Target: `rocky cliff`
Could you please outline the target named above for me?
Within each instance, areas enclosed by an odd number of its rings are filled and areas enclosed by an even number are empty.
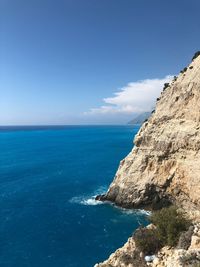
[[[195,211],[200,210],[200,55],[192,60],[190,65],[186,68],[169,84],[165,84],[163,91],[160,97],[157,101],[156,108],[151,116],[142,126],[134,141],[135,146],[128,156],[120,162],[120,165],[115,177],[106,194],[100,197],[101,200],[107,200],[116,203],[117,205],[129,208],[149,208],[156,209],[167,205],[172,202]]]
[[[178,77],[174,77],[174,80],[169,84],[165,84],[163,91],[160,97],[157,101],[156,108],[149,119],[142,126],[134,141],[135,146],[128,156],[120,162],[120,165],[115,177],[106,194],[97,197],[97,199],[109,201],[113,202],[117,205],[129,208],[141,208],[158,209],[169,204],[174,203],[186,210],[194,221],[194,225],[191,236],[191,243],[187,249],[183,249],[164,247],[158,253],[154,261],[147,264],[152,267],[193,266],[199,266],[200,262],[200,152],[200,51],[195,55],[190,65],[182,70]],[[105,262],[95,265],[97,267],[137,267],[147,266],[142,257],[138,253],[132,236],[124,246],[111,255]]]

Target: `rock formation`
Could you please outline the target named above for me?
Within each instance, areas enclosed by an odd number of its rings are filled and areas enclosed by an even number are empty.
[[[114,180],[110,186],[108,192],[97,199],[110,201],[120,206],[131,208],[149,208],[156,209],[167,205],[172,202],[194,211],[200,210],[200,56],[194,58],[190,65],[186,68],[169,84],[165,84],[163,91],[156,104],[156,109],[148,120],[142,126],[134,141],[135,146],[128,156],[120,162],[120,165]]]
[[[190,243],[188,249],[178,248],[163,247],[156,256],[153,262],[146,264],[143,259],[143,255],[140,255],[136,248],[133,237],[129,238],[125,245],[114,253],[110,255],[109,259],[100,264],[96,264],[95,267],[144,267],[148,266],[153,267],[199,267],[200,261],[200,224],[196,224],[193,229]]]
[[[135,146],[128,156],[120,162],[120,165],[115,177],[106,194],[97,197],[98,200],[107,201],[111,201],[117,205],[129,208],[137,208],[158,209],[173,203],[186,210],[194,222],[194,226],[189,247],[183,249],[179,247],[173,248],[163,247],[156,256],[155,260],[147,265],[152,267],[193,266],[200,266],[200,156],[200,51],[195,55],[190,65],[182,70],[178,77],[174,77],[173,81],[169,84],[165,84],[161,97],[157,101],[156,108],[148,120],[142,126],[134,141]],[[111,255],[105,262],[94,265],[97,267],[137,267],[147,266],[144,262],[142,256],[138,254],[133,237],[131,237],[124,246]]]

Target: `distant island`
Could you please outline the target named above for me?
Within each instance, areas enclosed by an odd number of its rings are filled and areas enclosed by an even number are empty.
[[[133,124],[141,124],[150,117],[151,113],[152,112],[144,112],[138,115],[130,121],[127,123],[132,125]]]

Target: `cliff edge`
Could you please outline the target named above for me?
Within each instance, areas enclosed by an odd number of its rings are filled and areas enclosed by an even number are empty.
[[[178,77],[175,77],[171,83],[165,85],[160,97],[157,101],[155,111],[148,120],[142,126],[134,140],[135,146],[128,156],[120,162],[120,165],[115,177],[106,194],[97,198],[101,200],[105,200],[113,202],[117,205],[129,208],[141,208],[158,209],[172,202],[178,205],[195,212],[200,211],[200,56],[197,52],[190,65],[181,72]]]

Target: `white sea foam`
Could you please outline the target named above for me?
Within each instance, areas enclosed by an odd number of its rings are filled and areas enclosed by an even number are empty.
[[[86,199],[82,201],[81,200],[81,204],[86,205],[96,205],[103,204],[103,202],[96,200],[94,199],[96,198],[88,198],[90,199]]]
[[[151,215],[151,211],[149,211],[142,209],[128,209],[120,208],[123,213],[126,214],[142,215],[150,216]]]
[[[121,214],[130,215],[135,215],[137,216],[144,215],[148,216],[151,215],[151,212],[143,209],[127,209],[119,207],[107,201],[104,202],[96,200],[96,196],[102,194],[106,192],[107,188],[106,186],[102,186],[93,192],[93,195],[83,196],[76,196],[70,199],[69,202],[72,203],[84,205],[93,206],[97,205],[106,204],[110,203],[114,207],[118,209],[123,213]]]
[[[72,203],[84,205],[87,205],[92,206],[96,205],[105,204],[101,201],[99,201],[95,199],[97,195],[102,194],[106,192],[106,187],[104,186],[99,187],[97,190],[94,191],[92,197],[91,195],[85,196],[76,196],[70,199],[69,202]]]
[[[150,216],[152,214],[151,211],[144,210],[140,210],[140,213],[144,214],[148,216]]]
[[[81,197],[75,197],[71,198],[69,202],[72,203],[76,204],[89,205],[93,206],[96,205],[103,204],[103,202],[96,200],[95,201],[95,196],[91,197],[83,197],[79,196]]]

